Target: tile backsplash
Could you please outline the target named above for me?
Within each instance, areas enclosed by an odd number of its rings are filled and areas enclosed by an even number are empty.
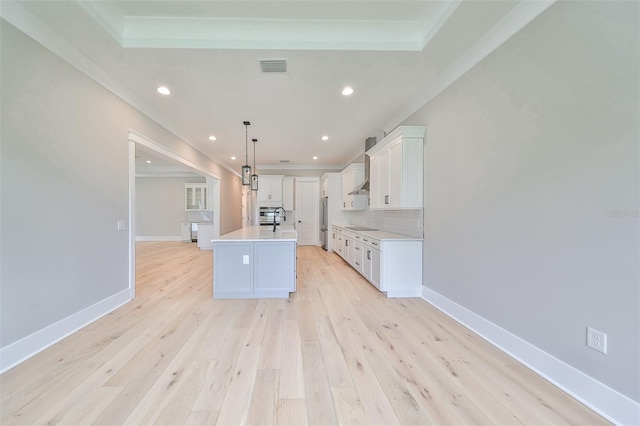
[[[355,225],[362,225],[386,231],[416,237],[423,238],[424,225],[423,214],[423,209],[417,210],[377,210],[351,211],[351,223]]]

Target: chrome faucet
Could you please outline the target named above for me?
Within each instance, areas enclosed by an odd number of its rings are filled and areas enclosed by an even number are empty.
[[[286,221],[286,212],[283,207],[276,207],[273,212],[273,232],[277,231],[276,230],[276,217],[278,210],[282,210],[283,214],[283,221]]]

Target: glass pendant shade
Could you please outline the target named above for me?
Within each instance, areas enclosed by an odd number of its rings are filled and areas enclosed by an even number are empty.
[[[254,173],[254,174],[251,175],[250,180],[251,190],[253,191],[257,191],[258,189],[258,175]],[[256,171],[255,164],[255,149],[257,141],[257,139],[252,139],[254,148],[254,158],[253,160],[254,172]]]
[[[248,165],[244,165],[243,167],[242,165],[242,185],[250,185],[251,169],[252,168]]]
[[[248,127],[250,124],[249,120],[242,123],[245,125],[245,165],[242,166],[242,185],[246,186],[250,185],[251,175],[251,168],[248,164]]]

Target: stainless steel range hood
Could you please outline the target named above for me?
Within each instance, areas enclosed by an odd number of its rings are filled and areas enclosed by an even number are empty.
[[[355,187],[353,191],[349,192],[348,195],[360,195],[369,194],[370,184],[369,180],[370,176],[370,159],[366,152],[371,148],[377,143],[377,139],[374,137],[370,137],[365,140],[365,160],[364,162],[365,166],[364,170],[365,170],[364,182]]]

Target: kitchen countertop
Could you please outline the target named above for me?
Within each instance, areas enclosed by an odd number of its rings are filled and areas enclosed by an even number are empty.
[[[290,226],[286,226],[282,228],[278,225],[276,232],[273,232],[273,226],[248,226],[212,239],[212,242],[219,242],[262,241],[290,241],[297,242],[297,231]]]
[[[341,225],[335,224],[332,225],[340,228],[346,231],[369,237],[369,238],[376,239],[382,241],[402,241],[411,240],[422,241],[424,238],[413,237],[379,230],[371,231],[357,231],[351,230],[346,227],[351,226],[357,226],[355,225]]]

